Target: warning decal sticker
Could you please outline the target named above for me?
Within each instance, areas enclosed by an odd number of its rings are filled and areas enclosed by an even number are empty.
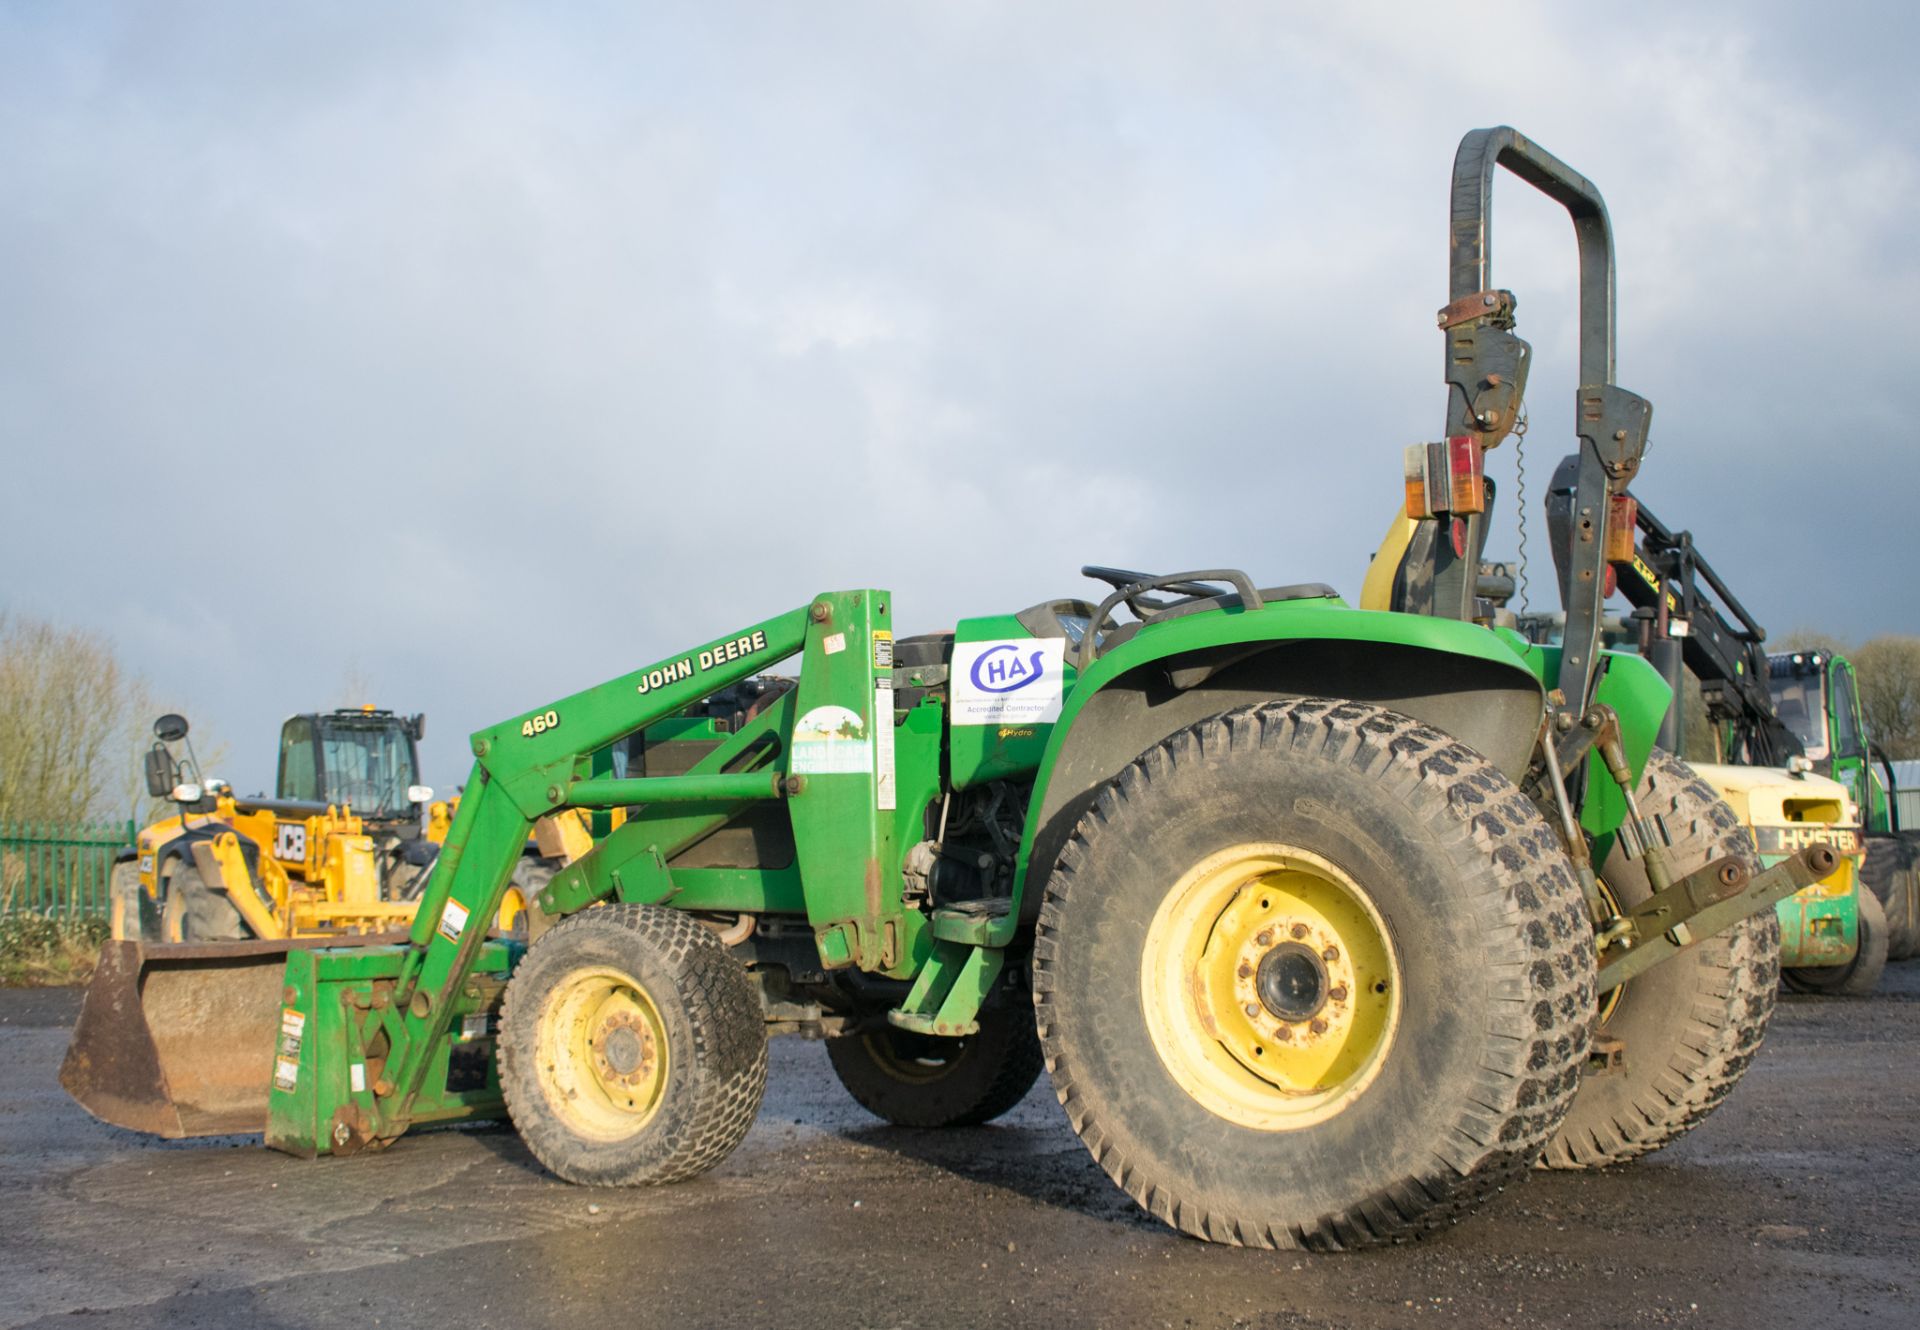
[[[880,810],[893,810],[896,806],[896,772],[892,682],[890,678],[876,679],[874,714],[876,718],[875,744],[876,748],[875,782],[876,808]]]

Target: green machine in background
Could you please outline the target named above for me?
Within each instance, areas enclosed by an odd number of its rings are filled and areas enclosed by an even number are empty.
[[[1887,955],[1888,932],[1876,900],[1863,903],[1857,879],[1863,857],[1862,814],[1870,801],[1863,761],[1853,762],[1849,784],[1816,773],[1816,764],[1835,772],[1821,737],[1819,764],[1810,756],[1805,704],[1765,652],[1766,632],[1701,552],[1691,532],[1671,529],[1630,494],[1622,526],[1635,536],[1631,558],[1614,569],[1618,591],[1633,608],[1630,619],[1613,621],[1608,640],[1636,649],[1660,670],[1677,696],[1662,725],[1659,743],[1676,750],[1682,738],[1680,691],[1685,673],[1696,680],[1716,760],[1693,764],[1750,833],[1763,865],[1772,865],[1806,844],[1821,843],[1836,851],[1835,871],[1775,906],[1780,929],[1783,983],[1797,991],[1864,997],[1876,989]],[[1564,462],[1548,486],[1547,517],[1556,555],[1575,528],[1575,467]],[[1560,617],[1531,614],[1521,625],[1534,639],[1555,640]],[[1561,587],[1567,593],[1567,569],[1560,567]]]
[[[751,1127],[765,1084],[769,1032],[825,1036],[834,1071],[856,1100],[886,1120],[928,1128],[981,1123],[1013,1107],[1045,1068],[1075,1130],[1113,1180],[1164,1222],[1214,1242],[1332,1249],[1392,1241],[1444,1222],[1535,1167],[1621,1163],[1673,1140],[1723,1097],[1765,1029],[1778,957],[1771,904],[1832,869],[1832,851],[1813,845],[1762,872],[1732,816],[1682,763],[1652,746],[1670,694],[1651,666],[1597,649],[1610,513],[1644,452],[1650,407],[1614,383],[1612,242],[1604,205],[1592,184],[1509,128],[1468,134],[1453,164],[1449,302],[1440,315],[1448,396],[1445,441],[1407,456],[1406,613],[1351,609],[1320,584],[1263,587],[1238,569],[1153,575],[1090,567],[1108,589],[896,638],[900,606],[881,588],[840,590],[475,733],[473,772],[404,942],[289,955],[279,989],[264,1124],[269,1144],[305,1156],[390,1146],[417,1123],[506,1113],[540,1162],[576,1183],[675,1182],[718,1164]],[[1483,462],[1517,420],[1530,350],[1513,332],[1513,296],[1492,286],[1489,208],[1496,167],[1508,170],[1567,208],[1581,251],[1579,490],[1596,519],[1570,554],[1580,587],[1565,648],[1543,648],[1492,626],[1478,580],[1488,498]],[[525,949],[486,934],[534,822],[571,807],[625,815],[539,894],[544,926]],[[1278,476],[1268,486],[1221,485],[1216,501],[1236,514],[1290,501]],[[711,698],[757,688],[752,704],[712,710]]]
[[[1886,926],[1888,960],[1910,960],[1920,948],[1920,832],[1900,827],[1891,766],[1868,742],[1855,669],[1846,658],[1831,651],[1771,653],[1767,659],[1769,688],[1783,723],[1793,732],[1812,771],[1840,783],[1859,810],[1866,847],[1860,870],[1860,885],[1871,893]]]

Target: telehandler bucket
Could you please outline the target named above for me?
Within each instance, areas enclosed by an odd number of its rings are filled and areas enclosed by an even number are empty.
[[[287,955],[291,950],[393,942],[404,934],[365,937],[194,943],[106,942],[59,1075],[62,1085],[88,1112],[108,1123],[169,1138],[259,1132],[265,1130]]]

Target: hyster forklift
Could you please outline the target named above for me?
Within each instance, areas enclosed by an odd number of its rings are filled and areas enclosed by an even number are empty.
[[[1832,849],[1813,844],[1761,872],[1731,811],[1653,738],[1670,693],[1648,663],[1598,651],[1603,579],[1619,547],[1616,507],[1645,450],[1650,405],[1614,384],[1614,260],[1606,207],[1592,184],[1511,129],[1469,133],[1453,172],[1450,300],[1439,315],[1448,403],[1443,443],[1413,449],[1405,497],[1426,537],[1408,572],[1411,613],[1357,611],[1317,583],[1265,586],[1231,568],[1152,575],[1093,567],[1105,589],[896,638],[895,596],[879,588],[835,591],[473,734],[474,769],[404,944],[291,950],[268,1002],[273,1037],[231,1051],[259,1076],[246,1103],[272,1146],[306,1157],[390,1146],[415,1124],[507,1115],[537,1159],[565,1180],[600,1185],[671,1183],[714,1167],[743,1139],[763,1097],[769,1031],[821,1035],[849,1093],[883,1119],[927,1128],[983,1123],[1015,1105],[1044,1067],[1073,1127],[1115,1182],[1166,1224],[1213,1241],[1268,1247],[1358,1248],[1442,1227],[1536,1166],[1592,1167],[1644,1155],[1692,1127],[1726,1095],[1762,1040],[1778,975],[1774,902],[1833,870]],[[1563,204],[1573,220],[1581,269],[1578,510],[1570,632],[1557,650],[1490,627],[1478,583],[1486,516],[1485,452],[1513,429],[1531,353],[1513,331],[1514,297],[1491,284],[1489,210],[1497,165]],[[551,878],[537,904],[552,924],[527,948],[486,932],[534,822],[563,808],[628,810],[624,823]],[[797,657],[797,679],[740,722],[687,735],[686,710]],[[597,754],[667,724],[698,757],[596,775]],[[96,1063],[75,1094],[111,1119]],[[87,1005],[68,1071],[104,1014]]]

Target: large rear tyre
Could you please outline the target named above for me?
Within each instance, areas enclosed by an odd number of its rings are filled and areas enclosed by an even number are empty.
[[[194,865],[180,858],[169,874],[160,919],[161,937],[170,942],[207,942],[251,939],[253,933],[227,895],[208,886]]]
[[[1912,833],[1868,836],[1859,879],[1864,894],[1872,894],[1879,900],[1887,928],[1888,960],[1897,962],[1912,958],[1920,946],[1920,883],[1916,883],[1916,874],[1920,869],[1920,837]]]
[[[712,1168],[737,1146],[752,1125],[764,1091],[767,1067],[764,1018],[757,994],[743,968],[709,930],[682,912],[646,905],[615,905],[582,912],[556,926],[525,954],[505,991],[499,1047],[500,1081],[510,1117],[532,1154],[551,1171],[567,1181],[595,1185],[642,1185],[678,1182]]]
[[[1728,930],[1698,942],[1611,991],[1602,1001],[1597,1034],[1624,1043],[1620,1064],[1586,1076],[1565,1123],[1546,1151],[1545,1164],[1555,1168],[1590,1168],[1625,1162],[1660,1148],[1696,1126],[1721,1103],[1748,1067],[1764,1038],[1780,981],[1780,938],[1777,914],[1767,908]],[[1721,857],[1737,857],[1756,873],[1761,869],[1750,837],[1726,803],[1680,759],[1654,749],[1638,784],[1635,798],[1644,817],[1658,816],[1668,829],[1676,878]],[[1641,860],[1629,860],[1617,842],[1600,867],[1601,880],[1624,913],[1653,894]]]
[[[1001,1116],[1025,1098],[1043,1067],[1043,1057],[1030,1009],[1020,1008],[983,1010],[978,1033],[962,1038],[937,1038],[884,1026],[831,1039],[827,1046],[832,1069],[851,1096],[870,1113],[896,1125],[931,1128],[977,1125]]]
[[[1310,699],[1240,708],[1208,719],[1150,749],[1100,791],[1065,848],[1046,889],[1035,941],[1034,987],[1041,1037],[1056,1092],[1083,1141],[1115,1183],[1165,1223],[1207,1240],[1259,1247],[1351,1248],[1404,1239],[1454,1221],[1505,1183],[1523,1178],[1568,1107],[1584,1062],[1594,994],[1591,932],[1570,863],[1531,803],[1479,754],[1413,719],[1371,705]]]
[[[1782,973],[1783,983],[1789,992],[1831,996],[1866,997],[1876,991],[1888,959],[1888,929],[1880,901],[1871,891],[1862,890],[1857,893],[1858,938],[1855,956],[1844,965],[1785,968]]]

